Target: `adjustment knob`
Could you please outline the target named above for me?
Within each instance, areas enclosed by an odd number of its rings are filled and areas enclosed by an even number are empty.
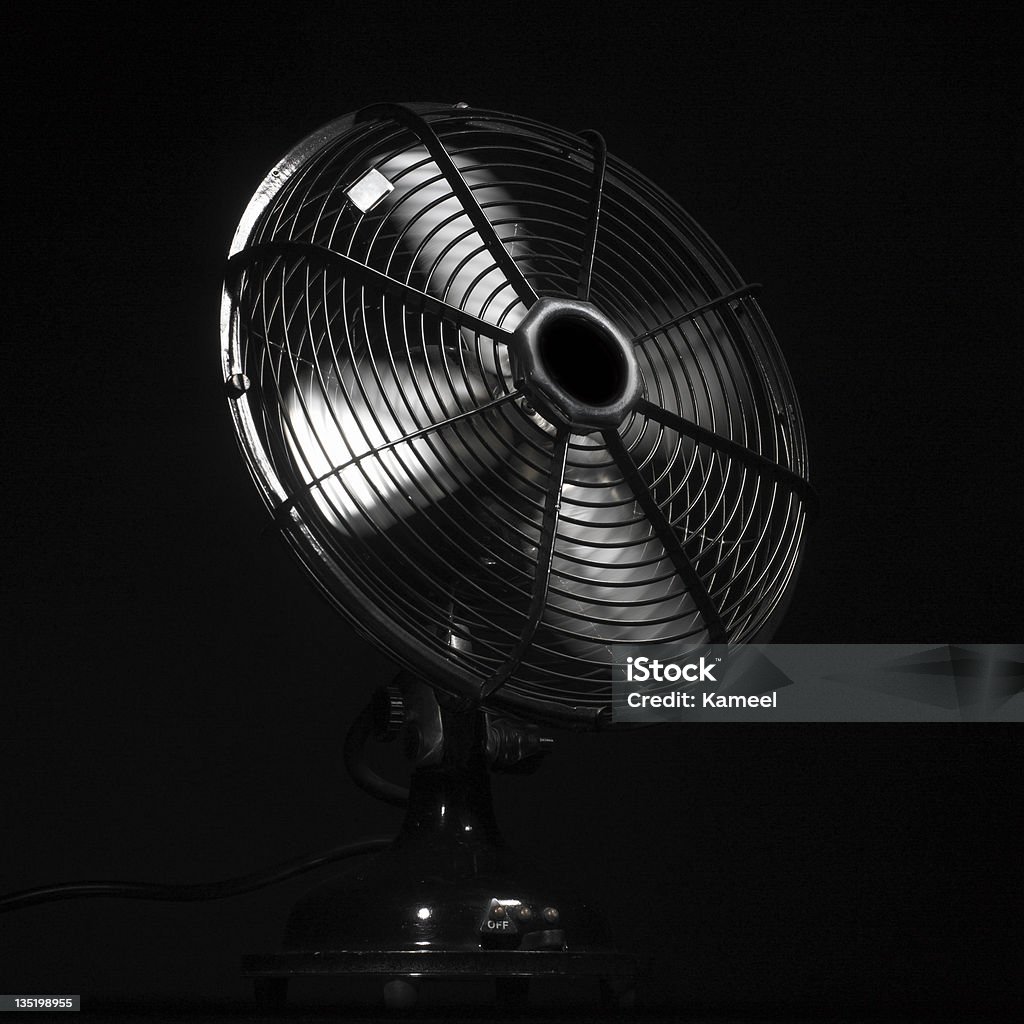
[[[542,736],[536,726],[506,717],[487,714],[486,724],[485,753],[492,769],[501,772],[513,772],[528,774],[534,772],[555,742],[551,737]]]
[[[390,742],[400,734],[406,719],[405,701],[398,685],[391,684],[377,689],[373,696],[373,715],[374,735],[379,741]]]

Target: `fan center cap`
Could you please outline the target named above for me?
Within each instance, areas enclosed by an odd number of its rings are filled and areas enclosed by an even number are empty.
[[[552,422],[570,426],[576,432],[585,433],[617,427],[635,406],[642,393],[642,380],[632,343],[619,328],[591,303],[578,300],[547,297],[538,300],[530,309],[514,333],[510,349],[515,382],[537,411]]]

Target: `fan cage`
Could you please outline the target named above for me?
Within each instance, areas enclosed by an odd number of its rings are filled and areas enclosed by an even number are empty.
[[[269,175],[244,215],[232,247],[222,313],[224,379],[250,382],[231,402],[239,440],[253,476],[276,522],[311,575],[357,629],[407,668],[448,692],[529,717],[586,727],[606,723],[611,694],[611,647],[619,643],[669,645],[681,652],[765,638],[787,597],[800,559],[811,500],[805,436],[792,381],[753,292],[697,224],[657,187],[606,150],[596,133],[576,135],[516,115],[432,105],[381,105],[337,120],[298,145]],[[537,296],[588,299],[634,340],[646,396],[617,429],[584,436],[540,418],[516,382],[508,353],[513,331]],[[394,189],[367,212],[356,207],[348,192],[372,168]]]

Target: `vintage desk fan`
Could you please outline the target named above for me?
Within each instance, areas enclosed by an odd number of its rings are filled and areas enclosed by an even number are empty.
[[[376,777],[358,758],[364,739],[402,734],[414,766],[405,824],[394,843],[298,903],[289,920],[283,951],[245,960],[265,997],[280,997],[289,975],[369,972],[390,979],[389,1002],[411,995],[404,978],[477,974],[496,977],[510,994],[543,974],[591,974],[613,995],[629,990],[633,961],[612,951],[588,907],[520,864],[504,844],[493,819],[487,771],[534,767],[546,746],[538,725],[598,730],[610,726],[611,652],[614,644],[670,644],[681,652],[768,638],[787,600],[801,555],[811,495],[803,424],[789,374],[753,293],[709,238],[664,192],[607,152],[599,134],[566,132],[526,118],[456,104],[378,104],[334,121],[301,142],[272,170],[248,205],[231,246],[222,309],[222,367],[240,447],[275,524],[319,587],[355,628],[402,666],[402,676],[379,691],[349,736],[345,757],[359,785],[394,803],[406,803],[405,791]]]

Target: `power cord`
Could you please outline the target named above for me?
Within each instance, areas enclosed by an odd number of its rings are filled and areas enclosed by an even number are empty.
[[[16,892],[0,898],[0,914],[48,902],[71,899],[104,897],[181,902],[215,900],[250,892],[273,885],[330,863],[380,850],[392,844],[391,838],[367,838],[317,854],[290,861],[253,874],[211,883],[166,885],[151,883],[104,881],[63,883]]]

